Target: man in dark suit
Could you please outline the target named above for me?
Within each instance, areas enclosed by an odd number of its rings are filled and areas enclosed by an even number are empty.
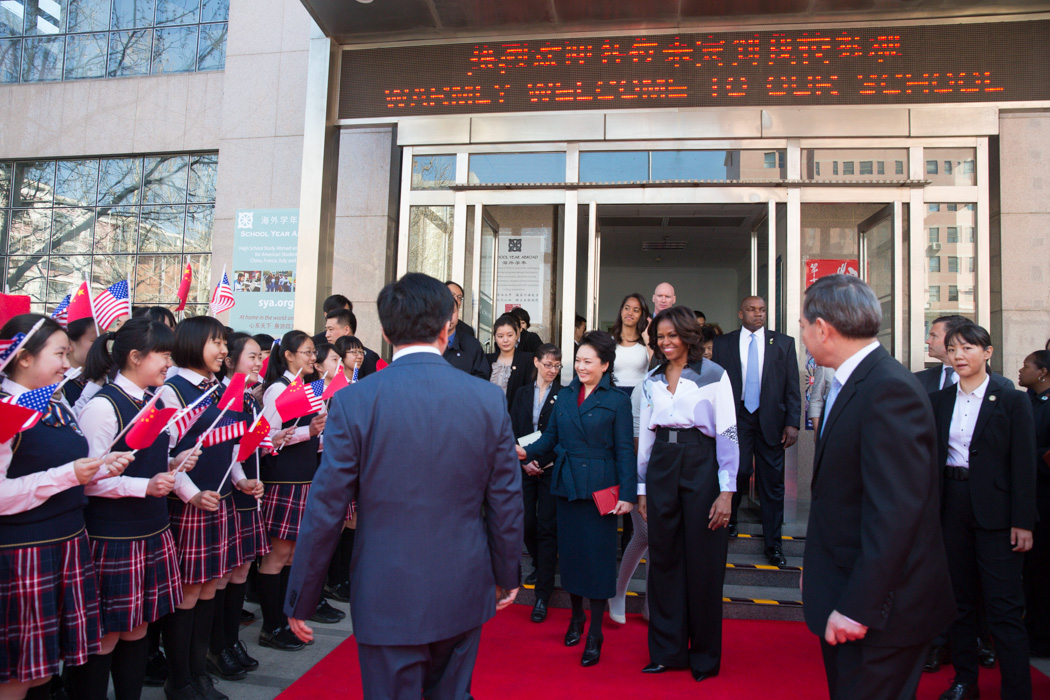
[[[817,442],[804,567],[803,601],[806,624],[821,640],[831,700],[912,700],[917,687],[928,643],[955,617],[955,608],[939,520],[940,471],[937,464],[936,431],[928,397],[914,377],[876,341],[882,311],[875,293],[858,278],[839,274],[822,278],[809,287],[804,298],[801,325],[803,342],[818,364],[835,370]]]
[[[455,304],[445,285],[425,275],[414,273],[386,286],[377,298],[384,338],[396,349],[391,366],[334,396],[329,414],[323,459],[316,475],[297,542],[297,556],[290,575],[286,606],[290,627],[305,642],[313,637],[305,622],[320,600],[328,562],[337,542],[351,500],[356,501],[359,517],[351,575],[351,606],[365,698],[431,698],[435,700],[466,700],[483,623],[514,600],[519,583],[523,516],[520,469],[505,398],[497,386],[462,375],[441,358]],[[449,396],[460,402],[453,416],[448,410]]]
[[[797,441],[801,412],[801,401],[798,368],[794,339],[766,328],[766,305],[762,297],[747,297],[742,301],[738,315],[743,328],[715,338],[713,361],[727,370],[737,403],[737,423],[740,452],[740,466],[729,531],[735,533],[739,505],[754,470],[760,502],[766,557],[774,566],[787,566],[780,542],[784,512],[784,451]]]
[[[938,366],[927,368],[914,373],[926,391],[931,394],[951,384],[957,383],[958,379],[948,360],[944,340],[948,333],[960,325],[972,322],[961,315],[948,315],[939,317],[931,323],[927,341],[929,355],[942,363]]]
[[[509,312],[519,320],[520,328],[520,334],[517,349],[524,352],[535,353],[543,342],[539,335],[528,330],[531,324],[531,319],[527,310],[522,307],[515,307]]]
[[[333,344],[339,337],[352,335],[356,337],[357,321],[355,314],[347,309],[339,308],[326,313],[326,319],[324,337],[324,341]],[[364,346],[365,355],[359,370],[359,380],[377,371],[380,360],[378,353]]]
[[[462,332],[461,327],[467,325],[460,320],[461,298],[457,301],[452,282],[446,287],[452,292],[455,304],[452,319],[449,324],[448,344],[443,354],[444,358],[454,367],[473,376],[488,380],[490,376],[491,368],[483,348],[470,330],[469,335]]]
[[[446,284],[452,294],[457,306],[457,314],[461,311],[465,293],[461,285],[451,280],[446,282]],[[472,327],[459,318],[455,327],[453,333],[465,336],[476,337]]]

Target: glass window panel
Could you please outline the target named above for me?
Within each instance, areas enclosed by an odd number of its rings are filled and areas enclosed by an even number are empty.
[[[939,243],[939,227],[930,227],[928,230],[928,243]]]
[[[473,183],[560,183],[565,181],[565,153],[502,153],[498,154],[476,154],[470,156],[468,182]]]
[[[155,25],[180,24],[194,24],[198,22],[199,16],[199,0],[157,0]]]
[[[940,256],[931,256],[927,259],[929,260],[928,268],[930,272],[939,272],[941,267],[940,262]]]
[[[205,303],[210,302],[210,270],[211,256],[207,254],[201,255],[186,255],[180,266],[180,276],[186,262],[190,264],[194,273],[194,277],[188,297],[188,303],[198,302]]]
[[[50,261],[50,267],[47,284],[46,301],[50,304],[56,304],[88,278],[91,267],[91,255],[79,255],[77,256],[51,256]]]
[[[199,316],[206,316],[210,315],[209,305],[205,304],[188,304],[182,313],[184,319],[187,318]]]
[[[651,155],[651,180],[738,180],[745,178],[767,179],[771,176],[766,166],[765,152],[757,151],[653,151]]]
[[[67,161],[58,161],[56,170],[55,205],[68,205],[91,206],[95,205],[99,164],[97,160],[71,160]]]
[[[412,190],[443,189],[455,183],[456,171],[456,155],[427,155],[425,156],[414,156],[412,160],[412,173],[411,186]]]
[[[37,161],[16,163],[14,188],[15,198],[14,206],[18,207],[41,206],[49,206],[53,200],[55,161]]]
[[[150,304],[171,304],[177,302],[177,294],[183,270],[182,257],[177,255],[141,255],[136,258],[134,286],[134,300],[137,305]]]
[[[109,34],[103,33],[71,35],[67,37],[64,73],[64,79],[68,80],[105,77],[108,55]]]
[[[73,208],[55,207],[52,228],[51,252],[65,254],[91,253],[95,220],[95,210],[91,208]]]
[[[180,203],[186,202],[189,161],[187,156],[146,157],[144,161],[143,194],[143,204]]]
[[[200,26],[200,34],[198,51],[197,71],[220,70],[224,69],[227,37],[227,24],[206,24]]]
[[[53,35],[62,33],[66,31],[66,10],[67,0],[19,0],[25,9],[25,17],[24,34],[29,35]]]
[[[408,272],[421,272],[439,279],[450,279],[452,275],[452,257],[453,207],[449,206],[428,207],[424,206],[412,206],[410,210],[408,268]]]
[[[155,29],[152,70],[153,74],[188,72],[194,71],[196,65],[198,30],[197,26]]]
[[[928,163],[936,164],[939,160],[943,166],[940,173],[935,172],[929,174],[934,176],[928,178],[931,184],[938,185],[959,186],[976,185],[975,165],[976,149],[972,148],[927,148],[924,152],[929,159]]]
[[[0,162],[0,208],[7,207],[10,201],[11,175],[11,166],[7,163]]]
[[[844,149],[802,149],[802,177],[806,180],[817,180],[840,179],[869,179],[873,172],[873,165],[878,167],[877,174],[885,177],[883,179],[899,181],[907,180],[906,168],[908,148],[886,148]],[[885,162],[894,162],[893,174],[886,173]]]
[[[958,229],[959,230],[957,226],[948,226],[947,229],[947,243],[959,243]]]
[[[841,165],[843,166],[842,171],[843,175],[854,175],[854,161],[846,161]]]
[[[60,80],[62,76],[62,70],[65,36],[39,37],[25,39],[23,43],[22,82],[52,81]]]
[[[129,159],[101,159],[99,193],[98,202],[101,205],[139,204],[140,200],[140,190],[142,170],[142,158],[131,158]]]
[[[188,201],[193,202],[214,202],[216,198],[217,168],[218,155],[214,154],[198,154],[190,157],[190,167]]]
[[[187,207],[187,215],[184,248],[185,252],[211,252],[212,238],[214,211],[214,205],[197,205]]]
[[[124,255],[94,255],[92,259],[91,284],[95,293],[104,288],[123,280],[129,280],[129,289],[134,303],[134,290],[131,283],[136,256]]]
[[[941,301],[941,290],[939,285],[935,285],[929,288],[929,301],[933,302],[937,302]]]
[[[878,161],[877,164],[877,174],[882,175],[886,174],[885,173],[885,163],[882,161]]]
[[[14,0],[12,1],[0,1],[0,37],[20,36],[22,33],[25,11],[22,0]]]
[[[874,174],[872,161],[859,161],[859,174],[864,175],[870,175]]]
[[[976,285],[976,275],[968,263],[960,264],[960,258],[970,259],[976,256],[976,243],[959,234],[976,226],[976,212],[974,204],[939,204],[928,207],[924,224],[927,228],[938,227],[949,231],[939,255],[947,256],[947,264],[941,265],[939,257],[937,265],[928,267],[924,282],[925,287],[936,286],[947,287],[948,291],[939,299],[928,298],[924,311],[926,330],[935,318],[944,315],[959,314],[973,319],[976,312],[974,297],[963,293],[960,297],[959,290],[973,290]],[[953,177],[959,176],[960,167],[953,167]]]
[[[634,152],[581,152],[579,158],[579,178],[581,182],[614,182],[649,181],[649,151],[636,151]]]
[[[8,40],[0,41],[0,83],[19,83],[21,57],[22,51],[22,41],[18,39]]]
[[[110,37],[107,76],[114,77],[148,74],[151,52],[152,30],[140,30],[136,31],[112,32]]]
[[[142,207],[141,214],[139,252],[182,252],[183,233],[185,224],[185,206],[163,206],[159,207]]]
[[[112,13],[112,21],[111,28],[116,29],[127,29],[151,26],[154,20],[155,10],[155,0],[113,0]]]
[[[9,212],[4,209],[0,209],[0,259],[7,251],[8,232],[7,225],[9,217]],[[0,264],[0,276],[2,276],[3,266]]]
[[[201,22],[216,22],[220,21],[224,22],[228,20],[229,8],[229,0],[203,0],[201,11]]]
[[[46,300],[47,256],[34,256],[30,257],[14,256],[7,259],[7,270],[6,285],[9,294],[22,294],[30,296],[31,302],[43,304]]]
[[[48,248],[51,232],[51,209],[31,209],[29,210],[16,210],[12,211],[9,235],[9,252],[13,254],[45,254]]]
[[[71,32],[89,32],[107,30],[110,25],[110,10],[111,0],[69,0],[68,10],[67,31]]]
[[[99,253],[134,253],[137,249],[137,240],[139,216],[139,209],[135,207],[98,208],[95,232],[94,252]]]

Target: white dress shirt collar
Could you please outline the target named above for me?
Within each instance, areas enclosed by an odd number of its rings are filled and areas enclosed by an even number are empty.
[[[437,355],[441,355],[437,348],[431,345],[412,345],[399,350],[393,355],[392,362],[396,361],[400,358],[407,355],[418,353],[429,353]]]
[[[972,392],[968,393],[963,390],[961,383],[956,383],[957,391],[957,399],[962,398],[973,397],[979,400],[983,401],[985,395],[990,384],[990,376],[986,376],[985,381]]]
[[[880,345],[877,340],[873,340],[870,344],[858,351],[848,358],[836,369],[834,377],[838,380],[840,387],[844,386],[852,374],[863,360]]]
[[[214,377],[202,375],[192,370],[185,368],[179,368],[178,374],[195,386],[198,386],[205,381],[211,380]]]
[[[14,397],[20,396],[20,395],[29,391],[29,389],[18,383],[12,380],[8,377],[4,377],[2,383],[0,386],[4,392],[9,394]]]
[[[114,379],[114,383],[133,398],[140,401],[144,399],[145,393],[144,389],[139,387],[121,373],[119,371]]]

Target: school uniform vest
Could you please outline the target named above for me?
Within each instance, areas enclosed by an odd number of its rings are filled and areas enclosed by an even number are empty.
[[[317,455],[320,444],[320,436],[313,436],[307,440],[282,448],[276,456],[268,455],[262,458],[263,480],[268,484],[306,484],[311,483],[318,467]],[[282,422],[281,430],[297,425],[306,426],[318,413],[313,413],[296,420]],[[283,376],[275,380],[287,386],[292,382]]]
[[[89,497],[85,517],[89,534],[92,538],[115,539],[136,539],[160,533],[170,525],[166,499],[162,497],[146,496],[142,498],[133,497],[117,498]],[[123,476],[148,479],[167,471],[169,434],[165,431],[158,436],[151,446],[136,453],[135,458],[124,472]],[[114,383],[108,383],[91,399],[108,401],[118,416],[118,431],[122,432],[134,418],[145,403],[136,400]],[[123,436],[113,446],[113,452],[131,451]]]
[[[202,490],[216,490],[230,465],[233,456],[231,443],[225,442],[214,446],[202,448],[202,452],[194,468],[187,473],[196,486]],[[172,453],[176,455],[194,446],[202,433],[218,418],[220,411],[216,405],[223,392],[221,388],[213,394],[214,400],[177,444]],[[203,391],[180,375],[175,375],[166,382],[177,394],[183,407],[190,405],[202,395]],[[227,479],[219,496],[228,496],[232,491],[231,479]],[[178,499],[177,495],[173,492],[167,498]]]
[[[12,457],[7,473],[7,478],[17,478],[45,471],[88,456],[88,444],[69,410],[52,401],[48,415],[31,428],[16,435],[12,441]],[[43,503],[27,511],[0,517],[0,547],[31,546],[52,543],[71,538],[83,530],[85,526],[83,511],[87,501],[82,484],[54,494]],[[8,397],[6,393],[0,392],[0,397]]]
[[[247,428],[251,428],[254,421],[253,408],[256,415],[261,415],[262,409],[258,401],[250,394],[245,393],[244,400],[241,413],[235,413],[231,410],[226,413],[247,424]],[[257,510],[259,501],[253,496],[237,489],[233,490],[233,499],[236,510]],[[255,450],[241,463],[247,479],[254,479],[259,477],[259,450]]]
[[[63,384],[62,393],[70,407],[74,407],[85,389],[87,380],[81,375]]]

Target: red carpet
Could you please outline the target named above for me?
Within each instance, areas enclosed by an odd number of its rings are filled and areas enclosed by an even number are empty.
[[[648,661],[646,623],[638,616],[629,616],[624,627],[607,621],[601,661],[596,667],[584,668],[578,664],[584,645],[566,649],[561,641],[568,623],[568,610],[552,609],[545,624],[530,623],[530,606],[513,605],[484,626],[472,692],[479,700],[613,698],[626,697],[634,700],[723,699],[816,700],[828,697],[818,641],[802,623],[762,621],[727,620],[724,624],[723,660],[720,676],[697,685],[686,670],[647,677],[639,671]],[[319,697],[362,698],[355,640],[351,637],[282,693],[279,700],[312,700]],[[952,674],[951,669],[923,676],[917,700],[934,700],[948,687]],[[984,700],[998,698],[999,672],[982,670],[980,688]],[[1050,698],[1050,679],[1033,670],[1035,698]]]

